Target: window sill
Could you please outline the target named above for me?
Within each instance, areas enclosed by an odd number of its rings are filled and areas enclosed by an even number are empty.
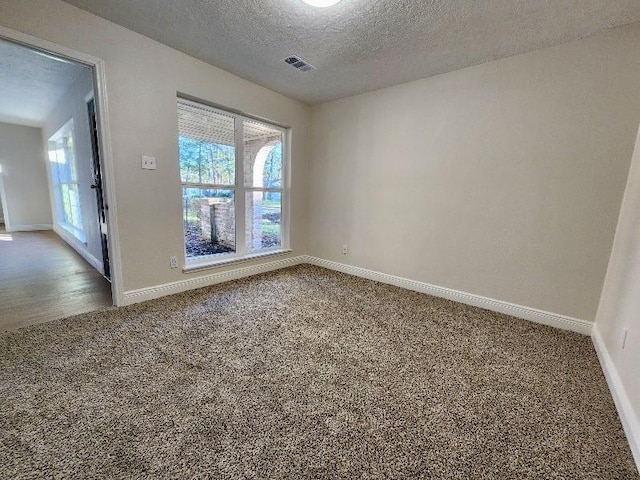
[[[278,249],[260,253],[252,254],[237,258],[225,259],[218,259],[205,262],[203,261],[195,261],[190,265],[188,264],[183,267],[182,271],[186,274],[195,273],[206,270],[244,263],[251,261],[268,257],[275,257],[284,255],[292,252],[292,249]]]

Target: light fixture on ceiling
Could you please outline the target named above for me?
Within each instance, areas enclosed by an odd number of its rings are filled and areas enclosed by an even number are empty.
[[[323,8],[332,6],[340,2],[342,0],[302,0],[307,4],[316,7],[318,7]]]

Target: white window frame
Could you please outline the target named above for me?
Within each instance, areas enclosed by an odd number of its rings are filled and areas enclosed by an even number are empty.
[[[189,182],[183,182],[180,170],[180,154],[178,141],[177,162],[181,193],[181,199],[183,187],[192,188],[230,190],[234,191],[235,237],[235,252],[215,254],[195,257],[187,257],[186,247],[184,217],[182,217],[183,229],[183,257],[185,261],[183,271],[187,273],[211,267],[245,261],[266,256],[276,255],[291,252],[290,241],[290,177],[289,173],[290,163],[291,130],[268,120],[261,119],[213,105],[203,101],[177,96],[177,102],[209,110],[214,113],[234,118],[235,160],[235,183],[232,187],[228,185],[200,184]],[[264,124],[282,133],[282,150],[281,189],[245,186],[244,171],[244,121]],[[280,227],[281,245],[272,247],[263,248],[256,251],[251,250],[246,243],[246,221],[245,216],[246,192],[263,191],[279,192],[281,200],[281,210]],[[177,138],[181,135],[178,127]]]
[[[57,130],[47,141],[49,167],[51,174],[52,185],[55,191],[53,196],[55,205],[54,214],[56,224],[74,236],[77,240],[86,245],[87,241],[85,230],[84,219],[82,208],[82,198],[80,192],[80,184],[78,176],[75,127],[73,119],[69,119],[66,123]],[[72,140],[73,154],[72,158],[74,177],[71,181],[65,182],[61,181],[60,178],[57,165],[58,159],[54,160],[51,159],[52,151],[52,144],[57,144],[61,138],[66,136],[70,136]],[[80,203],[78,207],[81,216],[82,224],[81,228],[67,221],[64,208],[63,185],[75,185],[78,193],[78,199]],[[53,152],[58,152],[57,147]]]

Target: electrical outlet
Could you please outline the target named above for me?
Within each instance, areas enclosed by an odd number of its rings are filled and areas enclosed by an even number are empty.
[[[141,168],[143,169],[152,170],[156,170],[156,161],[155,157],[149,156],[145,156],[143,155],[141,159]]]
[[[620,346],[621,344],[621,349],[625,349],[626,341],[628,334],[628,329],[623,329],[625,330],[622,330],[621,339]]]
[[[176,256],[171,256],[169,259],[169,264],[170,268],[174,269],[178,267],[178,260]]]
[[[342,248],[342,253],[343,255],[347,255],[348,253],[348,245],[343,245]]]

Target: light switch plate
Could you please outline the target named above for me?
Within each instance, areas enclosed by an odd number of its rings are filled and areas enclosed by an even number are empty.
[[[143,154],[141,162],[141,168],[143,169],[152,170],[156,170],[156,158],[151,156],[144,156]]]

